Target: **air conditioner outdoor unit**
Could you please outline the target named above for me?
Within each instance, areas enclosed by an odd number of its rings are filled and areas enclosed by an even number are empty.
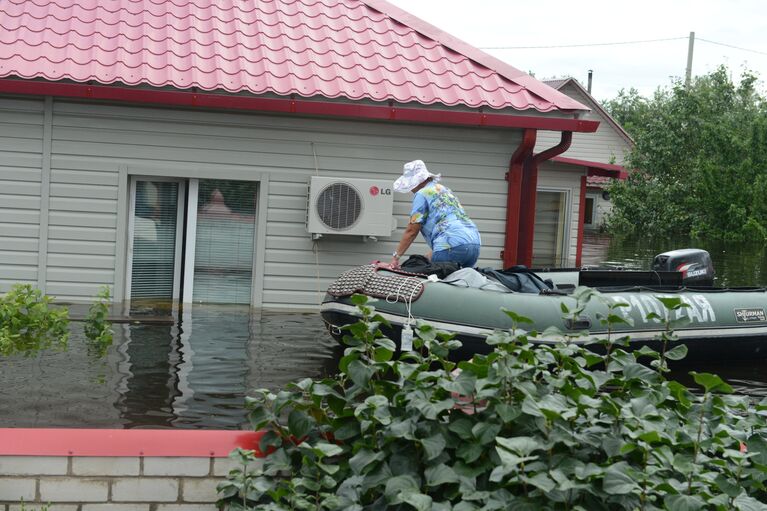
[[[310,182],[307,218],[307,232],[314,234],[329,234],[375,236],[390,236],[395,226],[392,214],[393,201],[391,184],[386,181],[379,180],[321,177],[313,176]]]

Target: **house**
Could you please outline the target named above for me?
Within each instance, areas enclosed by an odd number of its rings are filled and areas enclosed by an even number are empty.
[[[29,283],[64,301],[91,301],[101,286],[109,285],[116,300],[171,299],[186,302],[241,303],[270,308],[315,308],[329,282],[348,267],[391,256],[408,218],[410,196],[394,196],[392,214],[398,225],[390,235],[316,235],[307,231],[307,217],[317,213],[308,202],[312,177],[374,180],[358,199],[389,198],[389,185],[401,172],[403,162],[421,158],[454,190],[482,232],[481,266],[531,264],[534,242],[552,234],[549,225],[562,226],[558,251],[551,252],[547,265],[575,264],[585,177],[591,167],[555,159],[570,146],[569,154],[599,127],[600,114],[590,119],[588,106],[381,0],[252,0],[230,1],[70,0],[6,0],[0,10],[0,293],[16,282]],[[546,224],[535,224],[536,203],[547,205]],[[421,242],[410,253],[427,251]]]
[[[580,196],[583,200],[581,208],[582,218],[578,226],[580,232],[577,236],[579,244],[575,251],[580,254],[583,240],[582,231],[599,230],[604,224],[605,218],[612,206],[606,188],[610,181],[615,178],[624,179],[627,173],[623,164],[625,156],[634,148],[634,141],[623,128],[575,78],[568,78],[543,81],[548,85],[589,107],[590,111],[581,118],[595,120],[600,123],[595,133],[587,134],[574,134],[572,143],[565,154],[554,157],[552,161],[571,168],[575,171],[586,174],[582,177]],[[544,244],[547,239],[545,225],[541,224],[538,228],[541,233],[534,250],[536,254],[545,254],[547,248]],[[539,138],[539,143],[543,147],[555,141],[550,134],[546,133]],[[580,255],[577,255],[577,264],[580,265]]]

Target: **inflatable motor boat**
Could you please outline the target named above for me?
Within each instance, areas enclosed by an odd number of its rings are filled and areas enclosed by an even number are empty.
[[[391,324],[383,332],[399,346],[402,328],[420,319],[442,330],[454,333],[464,346],[457,356],[491,352],[493,348],[484,341],[493,331],[512,329],[512,320],[502,309],[508,309],[535,322],[517,327],[541,332],[553,326],[574,342],[588,344],[607,335],[607,328],[599,319],[610,313],[606,302],[628,304],[612,310],[628,319],[631,324],[612,325],[612,337],[629,336],[631,349],[647,345],[655,349],[661,348],[659,337],[665,329],[664,320],[647,318],[651,312],[665,318],[665,309],[658,297],[679,297],[687,306],[672,312],[672,319],[687,315],[689,323],[674,330],[680,341],[688,346],[687,360],[720,360],[767,358],[767,290],[763,288],[714,288],[714,269],[707,251],[695,249],[683,249],[656,255],[651,271],[594,268],[534,271],[535,279],[547,283],[526,292],[515,291],[502,283],[504,276],[513,276],[521,270],[485,271],[478,280],[470,278],[474,269],[463,269],[442,279],[427,275],[395,271],[374,265],[361,266],[345,272],[330,286],[321,306],[321,315],[333,337],[340,341],[345,334],[341,327],[359,321],[359,310],[351,301],[352,294],[361,293],[377,300],[370,305]],[[597,289],[606,300],[591,299],[581,314],[575,319],[563,316],[562,303],[571,311],[577,306],[573,292],[579,285]],[[463,271],[464,277],[453,278]],[[557,342],[552,338],[545,342]]]

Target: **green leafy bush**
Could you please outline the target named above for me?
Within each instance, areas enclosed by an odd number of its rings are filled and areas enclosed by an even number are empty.
[[[608,230],[616,234],[641,235],[651,232],[660,237],[687,237],[736,241],[767,241],[767,207],[764,198],[767,188],[767,104],[761,79],[751,71],[744,70],[737,80],[729,68],[721,66],[707,74],[697,77],[688,86],[678,79],[671,87],[659,88],[651,98],[644,98],[635,90],[621,91],[615,99],[605,102],[605,108],[629,131],[636,144],[623,163],[631,171],[628,180],[615,182],[609,189],[613,208],[608,220]]]
[[[508,311],[515,328],[487,337],[495,352],[455,364],[446,357],[459,343],[426,323],[417,324],[416,351],[395,357],[395,345],[378,330],[385,321],[362,297],[355,297],[364,319],[349,328],[348,345],[335,378],[301,380],[276,393],[264,389],[248,400],[253,428],[265,431],[259,449],[269,454],[259,463],[253,451],[237,450],[231,455],[242,462],[219,487],[221,502],[230,509],[289,510],[373,510],[382,509],[451,510],[625,510],[767,509],[767,428],[765,422],[767,400],[754,404],[746,397],[731,395],[731,388],[714,374],[691,373],[700,390],[693,392],[666,377],[665,358],[678,357],[680,352],[624,351],[625,339],[603,339],[607,353],[602,356],[570,342],[532,345],[541,335],[519,328],[530,320]],[[618,322],[619,315],[610,314],[603,322]]]
[[[53,308],[50,303],[51,298],[42,294],[40,290],[33,289],[31,285],[16,284],[5,296],[0,297],[0,354],[5,356],[20,353],[31,355],[41,350],[51,348],[66,349],[69,335],[68,327],[69,323],[68,311],[63,308]]]
[[[108,320],[110,298],[111,298],[109,287],[105,286],[99,292],[97,300],[90,306],[88,314],[85,321],[84,332],[88,340],[89,348],[94,351],[99,355],[103,356],[113,341],[113,332],[111,324]]]

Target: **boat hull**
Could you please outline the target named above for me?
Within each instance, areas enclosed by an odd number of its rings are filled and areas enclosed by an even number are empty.
[[[418,319],[431,323],[439,329],[453,333],[464,344],[457,357],[464,358],[474,353],[488,353],[492,348],[485,343],[486,336],[496,330],[508,330],[513,327],[512,319],[502,310],[506,309],[534,320],[532,325],[522,324],[517,327],[542,332],[554,326],[562,333],[560,337],[547,335],[548,343],[564,339],[594,348],[593,341],[607,337],[607,327],[599,320],[612,313],[625,317],[627,324],[614,324],[610,335],[614,337],[629,336],[631,349],[647,346],[660,350],[662,346],[658,339],[665,329],[664,321],[647,317],[651,312],[662,317],[667,313],[658,297],[679,297],[687,306],[670,314],[673,320],[685,315],[690,323],[675,330],[680,341],[669,345],[667,349],[683,343],[688,347],[688,361],[712,360],[767,359],[767,292],[763,289],[655,289],[643,287],[600,289],[601,299],[591,299],[576,322],[563,317],[562,306],[572,311],[578,304],[572,295],[503,293],[453,286],[444,283],[424,281],[422,295],[411,303],[381,299],[375,300],[370,304],[392,325],[383,332],[399,345],[401,327]],[[359,312],[349,298],[326,295],[320,312],[332,335],[339,341],[343,336],[342,327],[359,320]],[[608,303],[623,303],[627,306],[610,309]]]

